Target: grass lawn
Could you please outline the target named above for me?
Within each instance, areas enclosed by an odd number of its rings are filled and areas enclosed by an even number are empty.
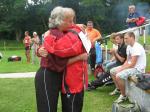
[[[7,50],[5,51],[1,51],[3,55],[4,58],[1,60],[0,65],[0,73],[5,73],[20,72],[30,72],[37,71],[38,67],[39,69],[39,65],[38,61],[35,65],[29,64],[27,64],[25,56],[25,51],[23,50]],[[22,58],[22,60],[17,62],[8,62],[8,57],[12,56],[14,55],[21,56]]]
[[[35,92],[34,87],[34,79],[32,78],[30,79],[0,79],[0,101],[0,112],[36,112]],[[87,92],[86,90],[84,100],[83,112],[111,112],[111,110],[112,102],[118,97],[116,96],[109,96],[108,93],[114,89],[114,86],[105,86],[107,87],[102,87],[94,91]],[[59,101],[58,108],[58,112],[61,112],[61,101]]]
[[[26,63],[26,59],[25,57],[24,50],[13,50],[9,51],[7,50],[5,51],[1,51],[3,55],[4,58],[0,61],[0,73],[8,73],[23,72],[30,72],[37,71],[39,67],[39,63],[37,62],[35,65],[29,64]],[[21,56],[22,57],[22,61],[16,62],[8,62],[7,58],[13,55]],[[147,54],[147,64],[146,71],[150,72],[150,66],[149,61],[150,63],[150,54]]]

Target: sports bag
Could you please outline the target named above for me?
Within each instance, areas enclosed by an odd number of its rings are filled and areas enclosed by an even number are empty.
[[[98,64],[100,65],[97,65],[94,71],[94,75],[96,79],[97,78],[102,74],[104,73],[104,69],[103,69],[102,65]]]
[[[144,90],[150,90],[150,77],[146,78],[144,78],[137,83],[136,86]]]
[[[111,81],[112,83],[112,79],[109,73],[101,73],[101,75],[95,80],[91,82],[91,85],[97,88],[98,87],[100,87],[104,85],[109,85],[110,83]]]
[[[8,58],[8,62],[21,61],[21,57],[17,56],[12,56]]]
[[[145,21],[146,18],[142,16],[141,17],[140,15],[139,20],[136,21],[136,25],[139,26],[143,25]]]

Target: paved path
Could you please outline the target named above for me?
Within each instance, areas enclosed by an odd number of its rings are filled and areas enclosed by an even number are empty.
[[[0,78],[31,78],[35,77],[35,72],[28,72],[26,73],[2,73],[4,74],[0,73]]]

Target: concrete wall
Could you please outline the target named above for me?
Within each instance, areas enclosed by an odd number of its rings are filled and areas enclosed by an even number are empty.
[[[126,81],[126,93],[129,98],[130,101],[133,102],[137,102],[140,107],[142,112],[150,112],[150,94],[135,86],[135,83],[131,81]]]

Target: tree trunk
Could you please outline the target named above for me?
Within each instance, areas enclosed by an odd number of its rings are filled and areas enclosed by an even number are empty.
[[[16,41],[18,41],[19,42],[21,38],[21,34],[22,34],[21,30],[17,30],[15,31],[16,37]]]
[[[41,17],[42,22],[44,27],[44,30],[47,30],[48,28],[48,26],[47,26],[45,21],[43,17]]]

